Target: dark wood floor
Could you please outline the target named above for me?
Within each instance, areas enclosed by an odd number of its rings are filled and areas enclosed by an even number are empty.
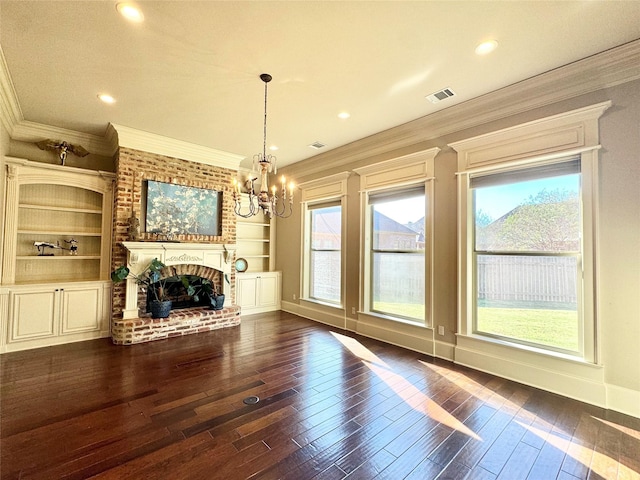
[[[138,479],[422,479],[612,479],[640,478],[640,420],[601,409],[375,341],[332,329],[282,312],[244,317],[240,327],[134,346],[113,346],[107,339],[2,355],[1,478]],[[242,400],[255,395],[261,399],[256,405],[246,405]]]

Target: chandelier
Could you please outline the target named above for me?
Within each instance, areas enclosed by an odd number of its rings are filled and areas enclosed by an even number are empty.
[[[270,218],[274,216],[285,218],[292,214],[294,186],[293,182],[290,183],[288,193],[285,176],[281,176],[281,187],[279,191],[274,184],[271,188],[271,193],[268,189],[268,173],[277,173],[276,156],[266,153],[267,109],[267,85],[272,79],[271,75],[264,73],[259,76],[265,85],[265,90],[263,140],[263,152],[253,155],[253,165],[252,174],[245,183],[248,196],[248,210],[242,213],[242,192],[240,184],[237,179],[234,179],[234,210],[236,215],[246,218],[256,215],[261,211]],[[254,188],[254,182],[258,179],[252,175],[259,171],[260,177],[260,192],[256,194]]]

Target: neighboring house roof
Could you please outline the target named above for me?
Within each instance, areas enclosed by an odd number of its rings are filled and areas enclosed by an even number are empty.
[[[406,226],[401,224],[379,212],[375,211],[373,216],[374,230],[376,231],[391,232],[395,233],[416,235],[418,232],[409,228]]]
[[[334,212],[326,212],[321,215],[315,216],[314,229],[315,233],[320,233],[339,234],[341,230],[341,213],[337,210]]]

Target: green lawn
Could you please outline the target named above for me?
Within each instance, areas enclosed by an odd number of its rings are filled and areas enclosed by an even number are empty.
[[[576,310],[523,308],[479,307],[477,323],[479,331],[495,335],[512,338],[573,351],[579,351],[579,343],[577,329],[578,318]],[[373,307],[376,311],[422,321],[424,317],[424,306],[420,304],[392,303],[387,302],[375,302]]]
[[[562,310],[502,308],[478,307],[477,329],[482,332],[524,340],[529,342],[542,344],[573,351],[577,351],[579,347],[577,331],[578,320],[576,311]]]
[[[398,303],[384,302],[374,302],[373,310],[383,313],[386,313],[392,315],[396,315],[422,322],[424,321],[425,312],[423,304]]]

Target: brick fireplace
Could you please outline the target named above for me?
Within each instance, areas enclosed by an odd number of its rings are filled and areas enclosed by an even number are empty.
[[[218,285],[226,296],[223,310],[211,310],[206,307],[196,307],[172,311],[168,318],[154,320],[146,311],[144,296],[140,294],[139,287],[133,277],[126,280],[125,307],[122,313],[123,319],[114,319],[112,327],[112,339],[115,344],[125,345],[208,331],[220,328],[234,326],[240,323],[240,307],[231,303],[231,284],[232,260],[235,250],[235,245],[153,242],[121,242],[127,252],[127,265],[132,273],[140,273],[154,257],[172,269],[170,275],[195,275],[214,281],[220,281]]]
[[[115,344],[130,344],[235,325],[240,322],[240,308],[234,305],[236,274],[234,267],[236,236],[236,220],[233,208],[233,183],[241,157],[236,158],[232,155],[164,139],[144,133],[134,132],[122,126],[114,126],[117,132],[119,147],[115,160],[116,182],[114,204],[112,248],[112,270],[126,263],[135,273],[155,257],[165,264],[185,268],[210,268],[222,272],[222,287],[225,294],[225,308],[219,311],[209,310],[205,307],[193,308],[173,312],[168,319],[154,320],[145,312],[140,312],[138,289],[134,281],[113,284],[112,321],[112,339]],[[151,232],[145,232],[142,223],[138,242],[131,242],[129,218],[133,217],[142,218],[143,208],[143,183],[149,180],[220,191],[223,196],[221,217],[222,229],[220,236],[181,234],[173,236],[180,243],[160,242]],[[187,160],[144,150],[147,145],[155,151],[167,149],[184,151]]]

